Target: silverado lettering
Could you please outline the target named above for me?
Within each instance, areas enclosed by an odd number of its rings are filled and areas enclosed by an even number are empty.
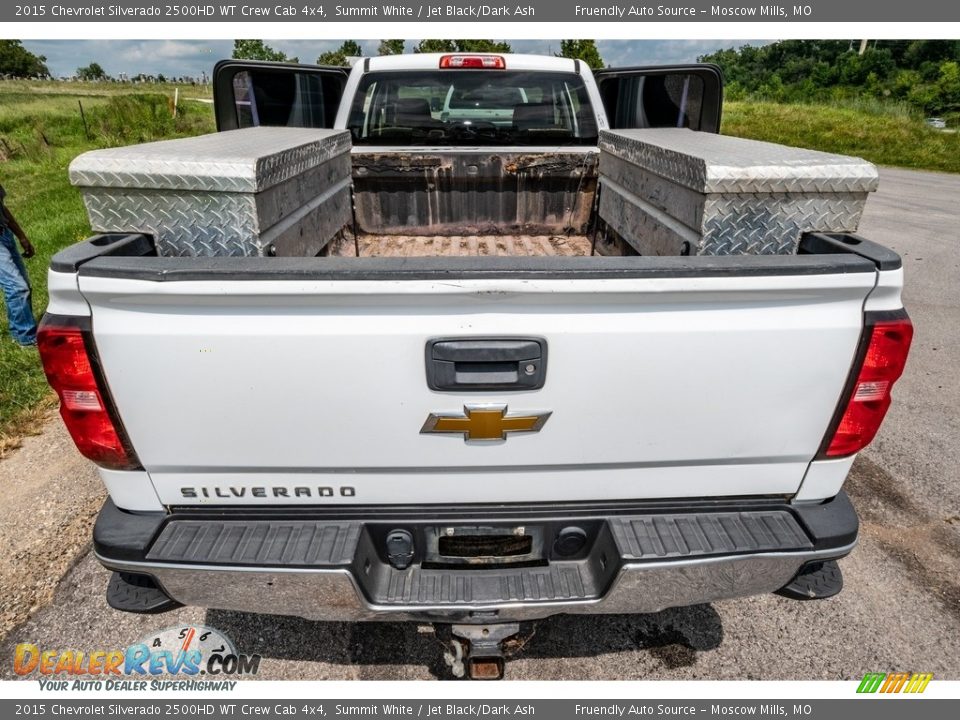
[[[334,487],[330,486],[320,486],[316,487],[302,486],[285,487],[243,486],[239,487],[233,486],[225,487],[180,487],[180,493],[183,498],[194,499],[199,497],[210,498],[243,498],[248,494],[255,498],[265,498],[269,496],[286,498],[291,497],[322,498],[337,495],[344,497],[352,497],[356,495],[355,488],[347,486]]]

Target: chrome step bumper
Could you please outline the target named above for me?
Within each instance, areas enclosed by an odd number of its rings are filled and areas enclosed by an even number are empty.
[[[170,598],[182,604],[238,611],[299,616],[317,621],[402,620],[425,622],[488,623],[532,620],[562,613],[648,613],[667,608],[772,592],[784,587],[809,563],[843,557],[856,545],[857,518],[845,494],[822,506],[695,509],[613,514],[599,512],[500,516],[446,514],[430,520],[414,516],[341,519],[271,516],[173,514],[160,519],[149,538],[146,533],[116,532],[116,524],[134,518],[110,505],[102,511],[95,537],[96,553],[103,566],[119,572],[149,575]],[[451,532],[480,525],[533,534],[541,547],[537,561],[511,565],[509,561],[438,563],[428,547],[432,531]],[[394,527],[406,527],[416,540],[416,556],[407,567],[390,566],[382,540]],[[581,527],[588,539],[581,550],[564,557],[553,543],[562,527]]]

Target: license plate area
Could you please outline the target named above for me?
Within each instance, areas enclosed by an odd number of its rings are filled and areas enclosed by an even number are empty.
[[[541,526],[483,526],[475,525],[461,526],[448,525],[426,527],[423,568],[481,568],[495,566],[527,567],[548,564],[544,548],[544,532]]]

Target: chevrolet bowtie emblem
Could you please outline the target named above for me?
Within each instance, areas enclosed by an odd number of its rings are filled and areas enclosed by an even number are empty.
[[[509,415],[507,406],[464,406],[463,414],[431,413],[421,429],[421,433],[461,434],[466,441],[498,441],[507,439],[507,433],[524,433],[539,432],[552,412]]]

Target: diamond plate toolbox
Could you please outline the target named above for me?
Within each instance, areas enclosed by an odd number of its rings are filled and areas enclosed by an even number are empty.
[[[689,130],[668,128],[600,132],[600,216],[627,242],[643,255],[794,254],[803,232],[855,232],[868,194],[878,187],[876,167],[862,159]]]
[[[278,127],[254,127],[199,136],[88,152],[77,157],[69,166],[70,181],[81,190],[91,225],[97,232],[140,232],[152,235],[161,256],[315,256],[351,219],[350,181],[351,177],[349,132],[344,131]]]

